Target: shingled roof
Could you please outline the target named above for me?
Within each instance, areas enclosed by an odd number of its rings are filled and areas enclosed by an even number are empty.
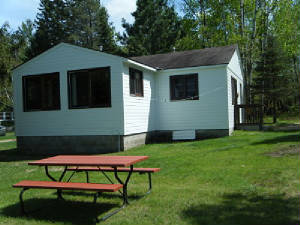
[[[194,67],[203,66],[224,64],[228,64],[233,54],[237,47],[237,45],[226,46],[209,48],[194,50],[183,51],[161,54],[151,55],[145,56],[131,57],[130,59],[139,63],[158,69],[173,69],[189,67]]]

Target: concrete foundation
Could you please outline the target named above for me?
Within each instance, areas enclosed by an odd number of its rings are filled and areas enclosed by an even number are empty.
[[[258,124],[255,124],[251,125],[240,125],[236,128],[240,130],[253,131],[258,131],[260,130],[260,126]]]
[[[108,153],[122,151],[145,144],[152,143],[172,142],[172,135],[173,131],[153,131],[149,132],[122,136],[116,135],[102,135],[80,136],[17,136],[17,148],[29,154],[36,154],[43,155],[52,154],[50,155],[59,154],[95,154]],[[230,130],[226,129],[210,130],[196,130],[196,139],[216,138],[230,135]]]
[[[107,153],[112,152],[116,152],[120,151],[119,146],[120,141],[119,136],[113,135],[94,135],[90,136],[17,136],[17,148],[27,153],[32,154],[86,154]]]
[[[232,132],[229,131],[231,130],[225,129],[213,129],[215,130],[209,129],[205,129],[201,130],[196,130],[196,139],[201,139],[216,138],[220,137],[229,136]]]

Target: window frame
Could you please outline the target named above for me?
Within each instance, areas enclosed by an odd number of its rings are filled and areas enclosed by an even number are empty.
[[[186,101],[195,100],[199,100],[199,84],[198,73],[192,73],[190,74],[185,74],[175,75],[169,76],[169,79],[170,101]],[[183,99],[179,98],[175,98],[174,91],[174,81],[177,77],[177,79],[183,78],[185,79],[185,83],[184,88],[185,96]],[[195,83],[196,95],[197,93],[196,97],[195,97],[188,99],[187,98],[187,86],[186,88],[187,83],[186,80],[192,76],[194,76],[196,81]]]
[[[129,67],[129,92],[130,96],[135,97],[144,97],[144,86],[143,71],[133,68]],[[140,83],[141,81],[141,93],[137,92],[136,88],[134,89],[135,93],[131,93],[131,77],[133,76],[132,72],[138,72],[141,76]]]
[[[238,89],[237,91],[238,86],[237,79],[235,79],[232,75],[231,77],[231,94],[232,100],[231,98],[232,104],[233,105],[237,105],[238,103]]]
[[[61,110],[61,104],[60,85],[60,73],[58,72],[50,72],[52,73],[47,73],[32,75],[26,75],[22,76],[22,86],[23,104],[23,111],[25,112],[29,112],[48,111],[57,111]],[[58,94],[59,106],[57,107],[50,107],[52,108],[44,107],[43,105],[44,105],[42,101],[42,103],[42,107],[38,109],[28,109],[27,96],[27,90],[26,79],[32,77],[46,79],[44,78],[49,76],[57,76],[58,78],[58,90],[59,90]],[[43,88],[42,86],[41,93],[41,98],[42,100],[43,101],[45,93]]]
[[[68,108],[71,109],[79,109],[98,108],[110,108],[112,107],[111,98],[112,98],[111,91],[111,70],[110,66],[106,66],[108,67],[102,67],[88,68],[76,70],[69,70],[67,71],[67,75],[68,83],[67,81],[68,89]],[[88,74],[88,81],[89,85],[88,88],[89,88],[88,93],[89,93],[88,102],[89,102],[87,106],[72,106],[72,90],[71,79],[72,73],[79,72],[83,72],[87,71],[87,72],[95,70],[103,70],[107,69],[109,74],[109,104],[105,106],[101,105],[92,105],[91,103],[92,99],[91,95],[92,91],[91,86],[91,76],[92,75]]]

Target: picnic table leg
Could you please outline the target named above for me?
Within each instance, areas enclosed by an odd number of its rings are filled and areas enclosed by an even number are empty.
[[[58,181],[50,175],[48,170],[48,166],[43,167],[45,168],[45,172],[48,177],[53,181]]]
[[[46,175],[53,181],[57,181],[54,177],[50,175],[48,168],[48,167],[46,164],[45,169]],[[58,181],[61,182],[66,173],[68,167],[66,165],[61,175],[60,176]],[[63,200],[62,194],[62,190],[57,190],[57,195],[58,199]]]
[[[22,214],[28,215],[27,214],[24,207],[23,194],[25,191],[29,189],[30,188],[23,188],[21,192],[20,193],[19,197],[20,201],[21,209]]]
[[[148,173],[149,187],[148,192],[145,194],[149,194],[151,192],[152,188],[152,182],[151,177],[151,173]]]
[[[85,171],[86,177],[86,182],[89,183],[89,176],[88,171]]]
[[[117,167],[114,167],[114,173],[115,177],[118,181],[119,183],[123,185],[123,198],[125,203],[128,204],[129,204],[128,199],[127,186],[130,179],[131,175],[133,171],[133,165],[130,165],[130,170],[126,179],[124,183],[119,177],[118,174]]]

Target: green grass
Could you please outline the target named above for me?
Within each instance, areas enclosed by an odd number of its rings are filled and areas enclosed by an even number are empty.
[[[277,119],[277,123],[273,125],[279,126],[284,126],[290,124],[300,124],[300,119],[299,114],[282,114],[284,115],[279,115]],[[264,123],[273,123],[273,117],[271,116],[265,116],[264,119]]]
[[[300,132],[255,132],[235,131],[234,136],[200,141],[157,144],[153,144],[128,150],[117,155],[149,155],[149,159],[137,165],[143,167],[160,167],[161,171],[153,176],[153,192],[145,198],[138,198],[147,188],[147,180],[145,175],[134,174],[129,186],[129,197],[132,204],[102,224],[158,224],[163,224],[240,225],[294,225],[299,224],[300,188],[299,151],[289,151],[288,154],[277,155],[272,153],[293,149],[297,150],[300,146],[299,140]],[[20,214],[19,207],[18,190],[10,186],[23,179],[47,180],[42,168],[27,165],[28,161],[37,159],[42,157],[23,155],[15,149],[15,142],[9,143],[0,143],[0,224],[20,224],[24,225],[53,224],[94,224],[93,218],[97,215],[101,216],[115,208],[121,203],[121,199],[115,194],[104,194],[99,198],[96,207],[92,203],[92,195],[79,192],[69,192],[65,194],[66,202],[56,201],[55,190],[28,190],[24,196],[27,209],[42,208],[38,212],[31,213],[29,217],[25,217]],[[93,182],[105,181],[100,174],[93,173],[91,178]],[[84,181],[84,174],[79,174],[71,181]],[[60,171],[53,169],[52,173],[58,177]]]
[[[16,138],[14,132],[7,132],[5,136],[0,136],[0,142],[2,140],[11,139],[15,139]]]

